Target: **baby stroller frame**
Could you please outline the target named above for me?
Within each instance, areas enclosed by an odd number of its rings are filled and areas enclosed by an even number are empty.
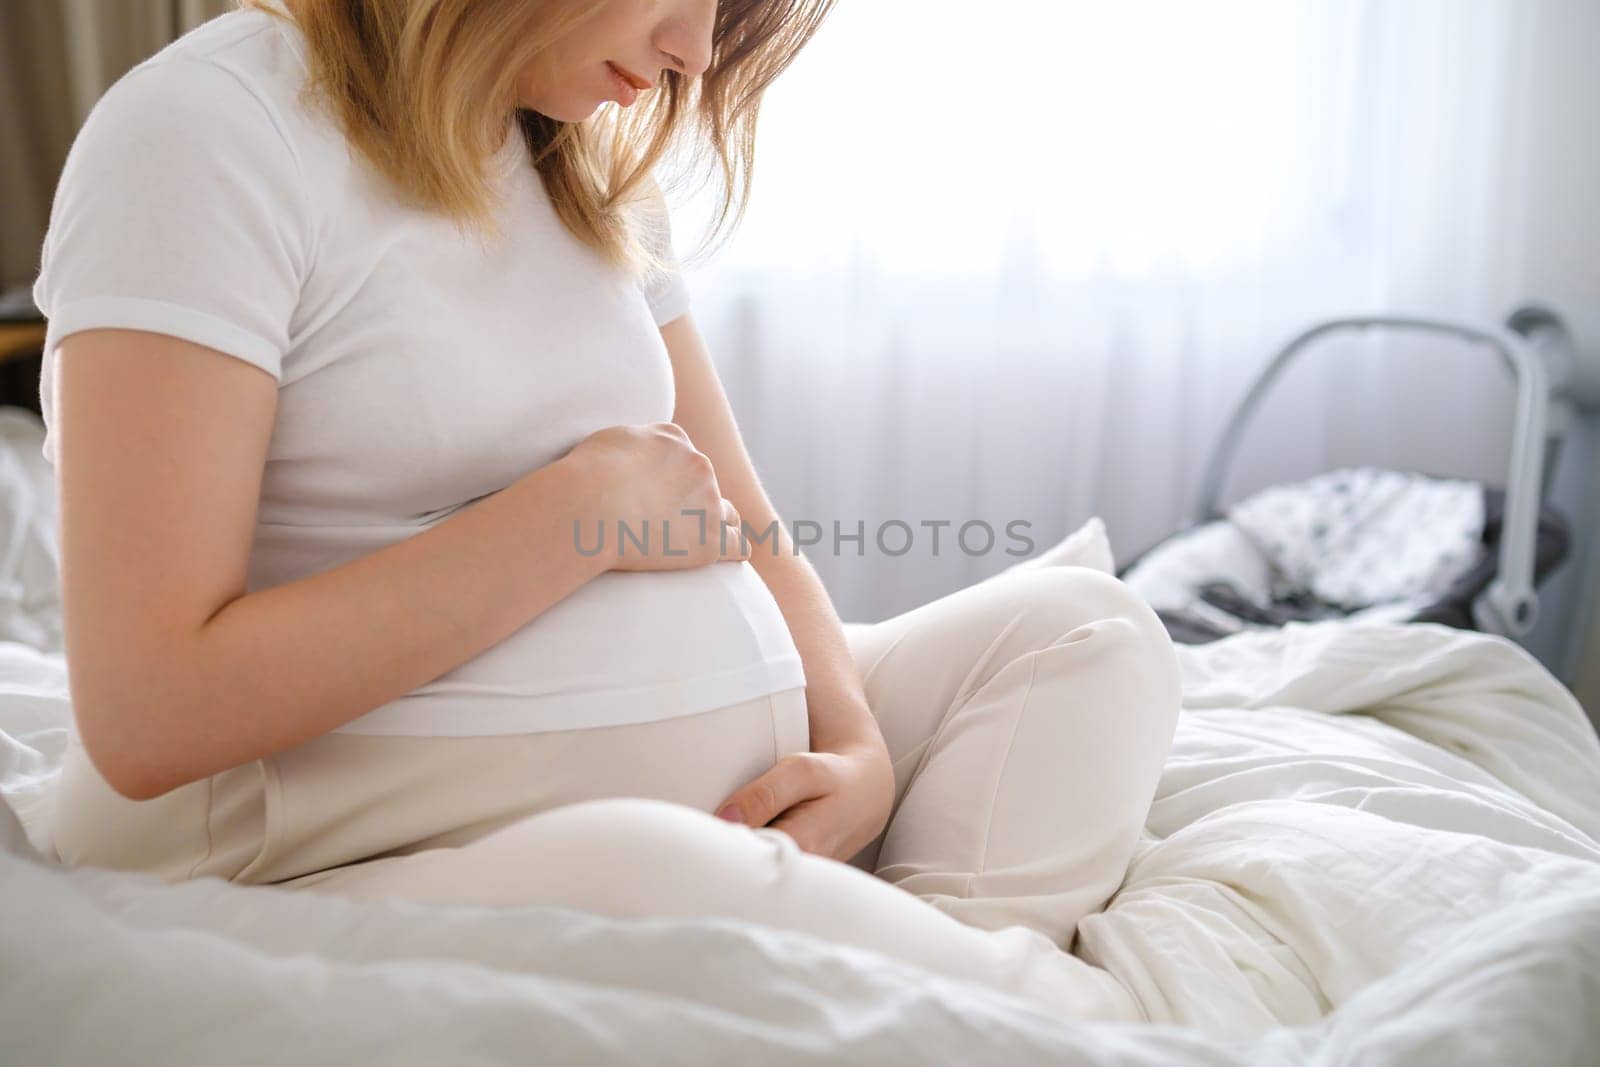
[[[1583,363],[1563,317],[1543,304],[1524,304],[1512,312],[1503,328],[1423,315],[1383,314],[1338,317],[1314,323],[1282,345],[1253,383],[1232,414],[1207,463],[1191,521],[1197,525],[1223,517],[1219,505],[1222,487],[1251,418],[1287,366],[1317,341],[1341,332],[1389,329],[1444,335],[1497,352],[1513,376],[1516,389],[1514,423],[1507,477],[1504,528],[1499,544],[1497,573],[1472,602],[1473,621],[1482,631],[1516,639],[1526,634],[1538,618],[1538,597],[1534,585],[1535,545],[1541,505],[1548,490],[1562,435],[1576,408],[1600,404],[1600,362]]]

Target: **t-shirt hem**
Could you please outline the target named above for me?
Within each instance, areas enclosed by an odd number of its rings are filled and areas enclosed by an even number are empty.
[[[697,714],[805,685],[803,665],[798,652],[729,671],[659,684],[569,693],[534,695],[472,693],[470,701],[450,691],[415,693],[336,728],[333,732],[346,734],[459,737],[533,733],[637,724]]]
[[[689,309],[691,301],[687,286],[681,279],[674,282],[672,286],[649,301],[654,321],[658,327],[664,326],[685,314]]]
[[[212,315],[168,302],[134,297],[98,297],[76,300],[61,307],[48,309],[50,342],[52,348],[68,335],[90,329],[107,328],[133,329],[164,334],[214,349],[260,368],[276,380],[281,380],[281,353],[276,345],[260,335]]]

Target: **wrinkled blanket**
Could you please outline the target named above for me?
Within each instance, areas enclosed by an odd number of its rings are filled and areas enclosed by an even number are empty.
[[[204,881],[170,887],[142,876],[57,868],[34,858],[8,813],[20,813],[33,846],[48,847],[42,815],[70,716],[60,656],[0,642],[0,967],[0,1046],[9,1062],[381,1062],[950,1063],[1136,1063],[1592,1064],[1600,1033],[1600,745],[1572,697],[1524,651],[1502,639],[1437,627],[1316,623],[1180,649],[1187,706],[1141,848],[1117,897],[1082,924],[1075,951],[1110,970],[1134,992],[1152,1021],[1135,1027],[1080,1023],[986,988],[940,978],[866,952],[728,919],[619,921],[554,908],[498,911],[361,901]]]

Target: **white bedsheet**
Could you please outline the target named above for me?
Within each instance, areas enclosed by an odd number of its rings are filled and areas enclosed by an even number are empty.
[[[1088,1063],[1593,1064],[1600,1045],[1600,747],[1573,698],[1530,657],[1508,641],[1439,627],[1312,624],[1181,649],[1187,706],[1141,849],[1117,898],[1083,924],[1077,950],[1127,983],[1154,1022],[1121,1027],[1051,1018],[1024,1001],[908,968],[875,955],[730,920],[616,922],[556,908],[502,911],[364,902],[208,881],[169,887],[139,876],[55,869],[0,850],[0,1060],[19,1062],[585,1062]],[[69,709],[60,657],[0,642],[0,790],[44,846],[41,802],[60,756]]]

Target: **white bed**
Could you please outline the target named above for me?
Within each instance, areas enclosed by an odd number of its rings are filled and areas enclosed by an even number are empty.
[[[1131,1063],[1595,1064],[1600,1044],[1600,745],[1574,699],[1526,653],[1506,640],[1431,626],[1298,625],[1181,649],[1186,709],[1137,860],[1106,912],[1084,922],[1076,951],[1121,978],[1147,1009],[1151,1025],[1080,1024],[985,988],[935,977],[872,954],[731,920],[614,921],[562,909],[488,910],[364,902],[203,880],[172,887],[142,876],[53,866],[43,812],[71,721],[57,607],[37,584],[49,548],[33,542],[6,556],[0,652],[0,1061],[22,1063],[373,1062],[542,1062]],[[0,508],[45,508],[22,419],[0,418]],[[11,524],[13,538],[43,539],[51,525],[32,512]]]

